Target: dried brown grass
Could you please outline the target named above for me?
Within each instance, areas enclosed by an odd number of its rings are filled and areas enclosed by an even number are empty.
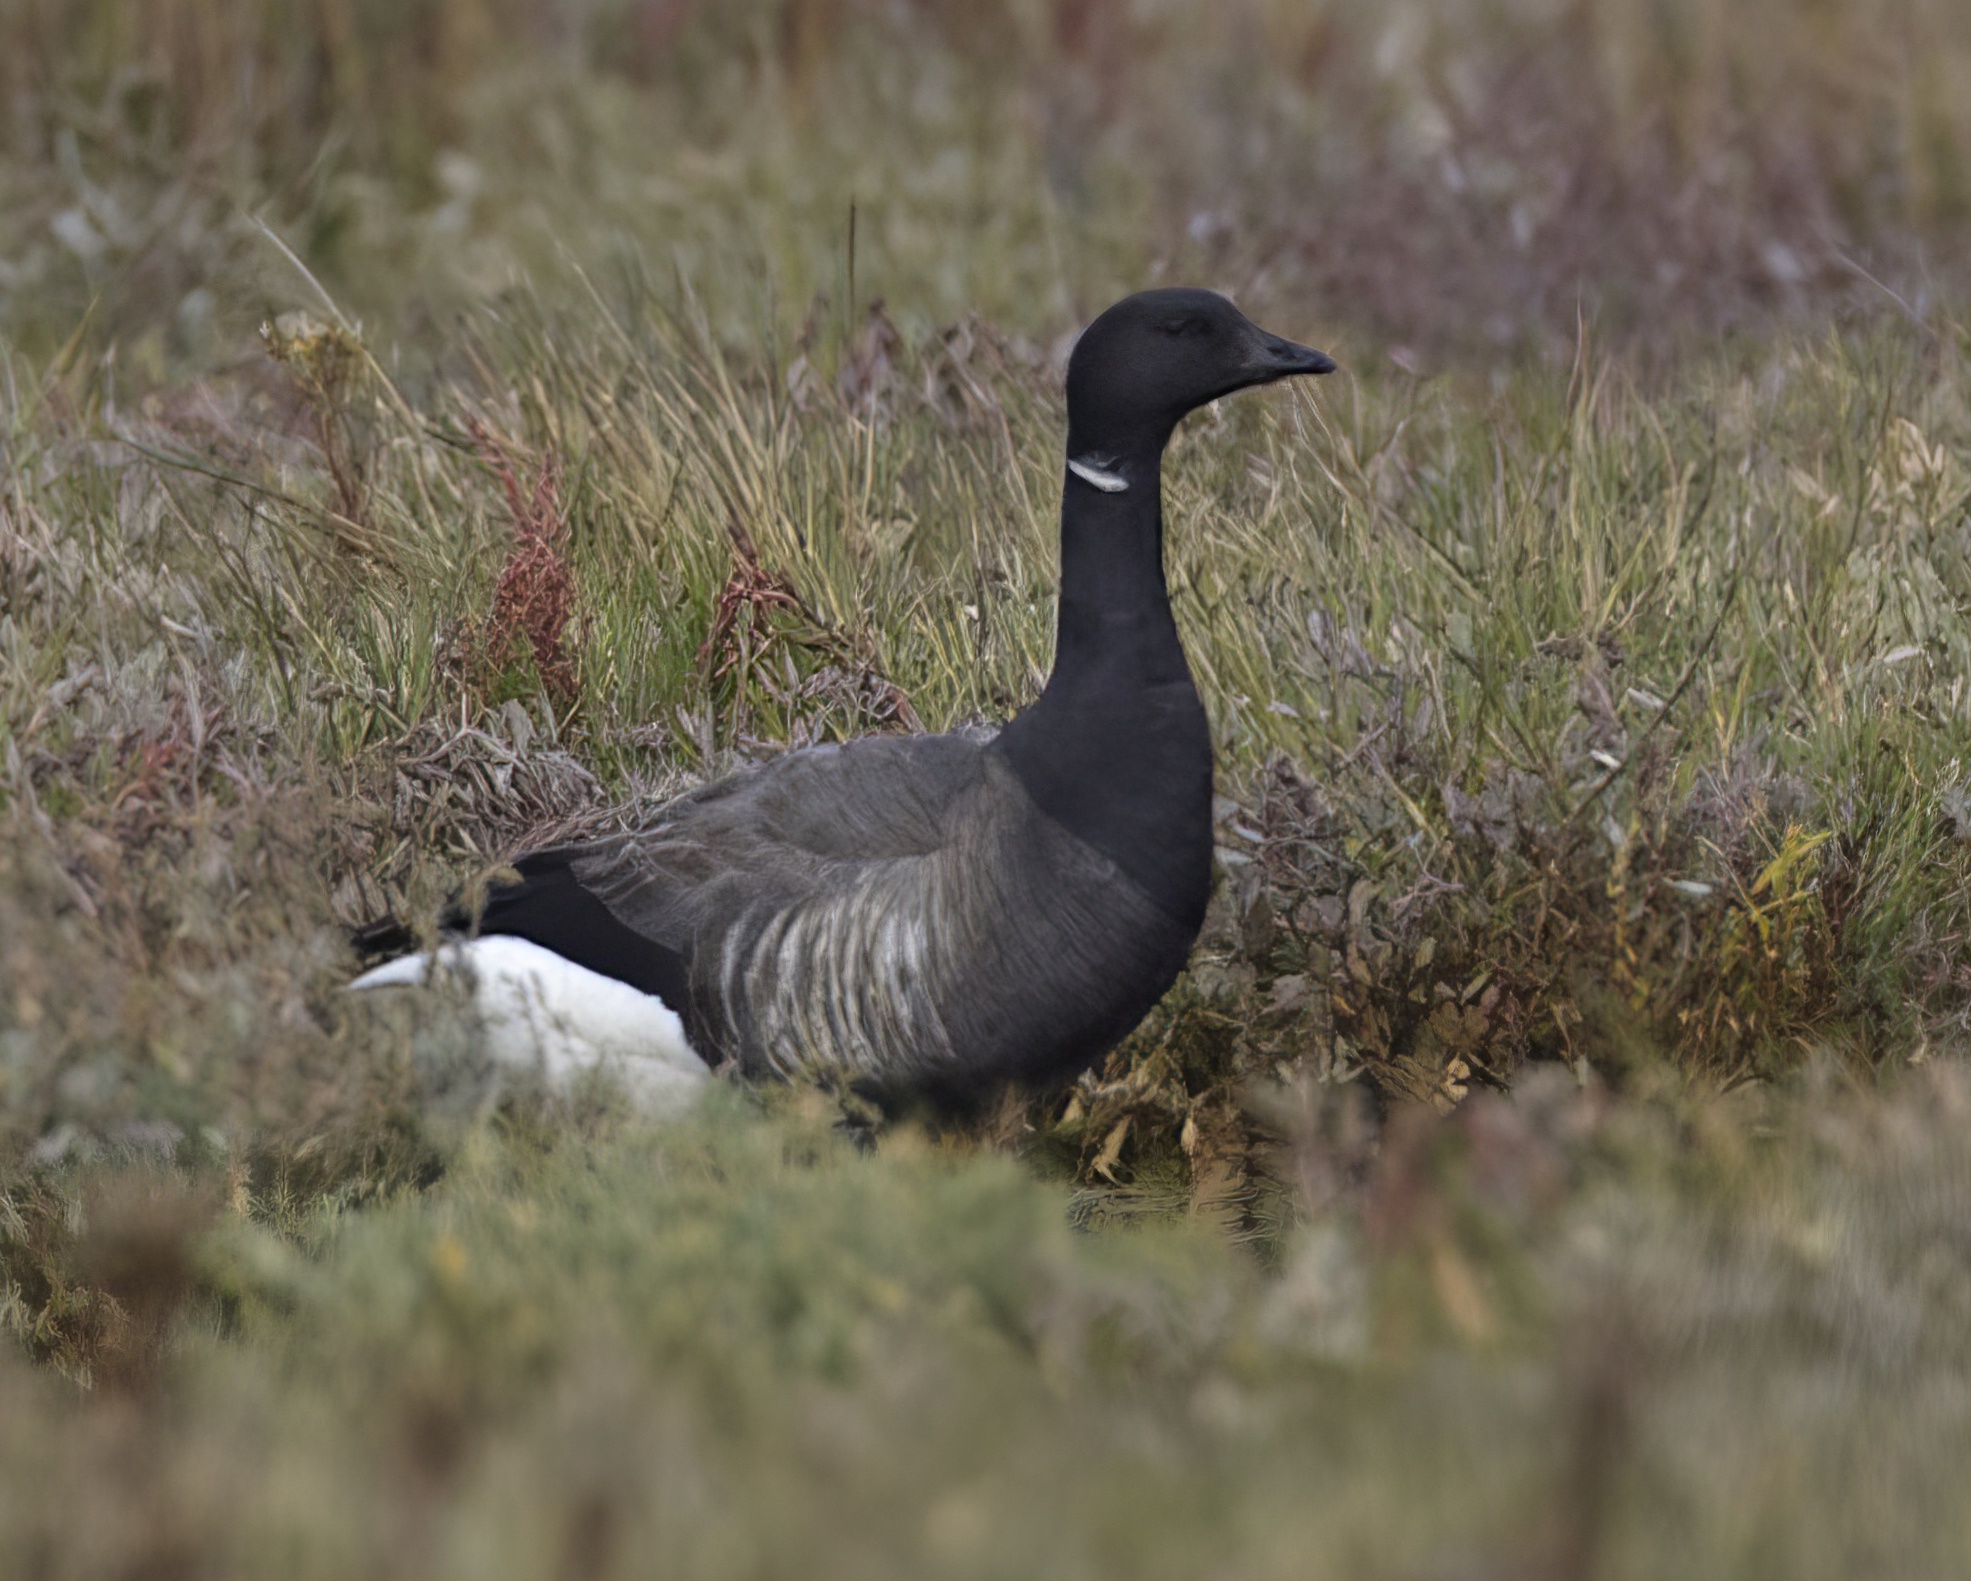
[[[481,458],[498,479],[512,525],[513,546],[494,584],[491,609],[483,631],[468,639],[479,665],[497,668],[510,660],[516,644],[523,642],[536,674],[552,698],[564,708],[573,700],[579,684],[572,652],[564,641],[578,598],[574,572],[566,553],[568,531],[561,496],[561,461],[550,449],[538,461],[531,490],[524,487],[508,447],[483,422],[473,418],[467,426]]]

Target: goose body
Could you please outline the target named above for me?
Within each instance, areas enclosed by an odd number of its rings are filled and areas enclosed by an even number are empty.
[[[1176,980],[1202,923],[1211,883],[1212,758],[1208,722],[1179,641],[1163,578],[1160,457],[1183,413],[1240,387],[1333,368],[1325,356],[1262,332],[1217,294],[1177,289],[1129,297],[1098,318],[1079,340],[1067,376],[1070,428],[1062,516],[1062,579],[1055,668],[1040,698],[996,735],[878,737],[796,751],[683,796],[634,833],[521,858],[518,883],[494,888],[480,917],[451,919],[474,936],[387,964],[356,980],[364,989],[424,981],[432,971],[467,976],[495,1058],[533,1061],[547,1074],[654,1059],[668,1074],[646,1086],[668,1108],[726,1060],[751,1077],[830,1072],[877,1094],[969,1101],[1009,1081],[1036,1083],[1072,1075],[1112,1047]],[[387,925],[371,942],[407,938]]]

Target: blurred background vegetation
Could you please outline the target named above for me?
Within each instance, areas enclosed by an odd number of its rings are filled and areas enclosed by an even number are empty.
[[[1971,375],[1965,369],[1971,13],[1938,0],[115,0],[0,0],[0,1402],[0,1552],[25,1575],[1398,1576],[1953,1575],[1964,1547],[1971,991]],[[1172,593],[1220,749],[1220,888],[1191,972],[1104,1068],[958,1128],[888,1121],[818,1092],[721,1092],[703,1119],[652,1133],[598,1091],[561,1104],[487,1083],[457,1005],[352,1006],[346,928],[390,905],[419,920],[522,843],[621,824],[703,776],[816,739],[1002,719],[1033,695],[1050,660],[1063,358],[1085,318],[1127,290],[1178,280],[1228,289],[1261,321],[1340,355],[1336,378],[1199,413],[1178,437],[1167,478]]]
[[[1959,286],[1971,189],[1971,18],[1946,0],[1360,0],[895,0],[295,0],[134,0],[121,4],[12,0],[0,25],[6,98],[0,311],[14,336],[55,336],[89,305],[153,365],[229,344],[277,281],[246,216],[272,223],[358,315],[407,329],[535,270],[632,251],[665,275],[678,270],[739,324],[770,310],[790,330],[817,289],[844,294],[848,208],[859,196],[858,283],[920,332],[976,310],[1009,328],[1060,334],[1118,292],[1153,278],[1208,278],[1267,307],[1288,303],[1371,344],[1474,355],[1571,345],[1579,317],[1661,347],[1700,332],[1842,313],[1892,295],[1918,316]]]

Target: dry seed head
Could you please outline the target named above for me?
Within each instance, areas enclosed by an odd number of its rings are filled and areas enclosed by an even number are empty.
[[[346,328],[322,323],[303,311],[284,313],[260,326],[261,344],[273,360],[291,369],[320,396],[331,397],[344,393],[355,380],[365,358],[360,340]]]

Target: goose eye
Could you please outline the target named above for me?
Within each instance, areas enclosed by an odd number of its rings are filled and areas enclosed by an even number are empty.
[[[1195,336],[1204,333],[1207,327],[1202,320],[1191,318],[1181,318],[1169,321],[1163,326],[1165,333],[1178,337]]]

